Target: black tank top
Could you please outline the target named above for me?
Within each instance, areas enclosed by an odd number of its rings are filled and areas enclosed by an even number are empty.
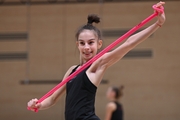
[[[65,120],[100,120],[95,114],[95,110],[94,106],[95,100],[96,91],[97,87],[89,80],[86,74],[86,70],[89,68],[87,68],[84,70],[76,76],[66,84],[66,97],[65,114]],[[72,74],[78,67],[78,66],[70,73]]]
[[[123,120],[123,109],[121,104],[117,102],[113,102],[116,104],[116,108],[117,108],[112,114],[111,120]]]

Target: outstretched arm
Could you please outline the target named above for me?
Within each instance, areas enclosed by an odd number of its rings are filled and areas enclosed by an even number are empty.
[[[108,67],[120,60],[124,55],[139,44],[145,40],[161,26],[164,24],[165,20],[165,14],[159,12],[158,15],[158,20],[153,24],[147,28],[138,33],[133,35],[126,40],[123,44],[112,51],[108,53],[103,56],[102,57],[101,63],[103,67],[104,64],[106,68],[107,67]],[[165,2],[160,2],[156,4],[156,7],[160,7],[159,8],[165,4]]]
[[[35,99],[30,100],[27,104],[29,108],[33,111],[35,111],[35,109],[42,110],[47,109],[54,105],[61,97],[65,92],[66,90],[66,85],[64,85],[56,91],[50,96],[44,100],[40,103],[36,103],[38,102],[38,99],[35,98]],[[72,70],[75,66],[72,66],[66,73],[63,79],[63,80],[67,77],[68,77]]]
[[[100,83],[102,79],[103,75],[104,74],[106,69],[114,64],[118,61],[127,53],[132,49],[145,40],[153,33],[162,25],[164,24],[165,20],[165,14],[159,12],[158,15],[158,20],[153,24],[147,28],[138,33],[135,34],[130,37],[121,45],[112,51],[107,53],[102,56],[91,65],[91,66],[86,72],[89,78],[94,85],[98,86]],[[164,2],[160,2],[156,4],[156,7],[160,7],[159,8],[165,4]]]

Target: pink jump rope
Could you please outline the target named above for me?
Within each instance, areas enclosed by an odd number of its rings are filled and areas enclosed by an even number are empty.
[[[144,25],[158,15],[158,11],[159,12],[163,13],[164,11],[164,7],[162,6],[161,8],[157,8],[156,5],[154,5],[152,6],[155,11],[154,13],[141,22],[126,33],[115,41],[108,46],[95,56],[86,63],[80,68],[69,76],[56,86],[47,93],[41,98],[37,101],[37,103],[41,103],[41,102],[52,94],[58,89],[69,81],[82,71],[89,66],[95,61],[107,52],[109,51],[118,44],[128,37],[133,33]],[[35,110],[33,111],[38,112],[38,109],[36,108],[33,109]],[[29,110],[31,110],[31,108],[29,107],[26,108]]]

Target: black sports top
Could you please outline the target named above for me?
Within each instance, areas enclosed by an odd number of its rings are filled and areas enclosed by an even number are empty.
[[[94,106],[95,100],[96,91],[97,87],[90,81],[86,74],[86,70],[89,68],[87,68],[84,70],[76,76],[66,84],[66,97],[65,114],[65,120],[100,120],[95,114],[95,110]],[[78,67],[77,65],[76,69],[75,67],[71,73],[72,74]]]
[[[112,114],[111,120],[123,120],[123,109],[121,104],[117,102],[113,102],[116,104],[116,108],[117,108]]]

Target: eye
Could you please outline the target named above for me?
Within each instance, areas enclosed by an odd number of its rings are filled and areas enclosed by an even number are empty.
[[[81,41],[81,42],[78,43],[81,45],[85,45],[85,43]]]
[[[94,43],[94,41],[90,41],[89,43],[90,45]]]

